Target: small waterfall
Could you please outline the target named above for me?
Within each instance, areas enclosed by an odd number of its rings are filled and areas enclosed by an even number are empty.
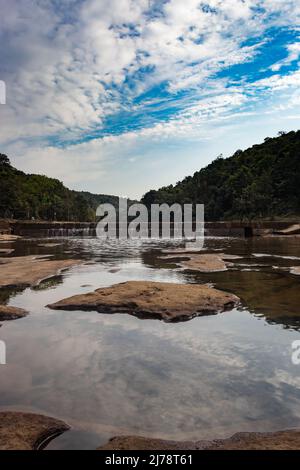
[[[49,237],[47,238],[70,237],[84,237],[95,236],[96,232],[95,224],[91,224],[87,226],[80,223],[75,223],[69,226],[67,226],[64,224],[61,226],[57,223],[52,226],[46,228],[42,226],[35,225],[34,227],[26,228],[26,235],[39,236],[39,235]]]

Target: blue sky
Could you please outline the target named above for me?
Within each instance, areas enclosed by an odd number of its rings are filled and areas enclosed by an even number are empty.
[[[300,129],[300,4],[298,0],[104,0],[0,0],[0,79],[5,81],[7,89],[7,105],[0,105],[0,151],[8,154],[15,165],[27,172],[43,173],[60,179],[71,188],[138,197],[148,190],[175,182],[206,165],[221,153],[227,157],[239,148],[246,148],[282,130]]]

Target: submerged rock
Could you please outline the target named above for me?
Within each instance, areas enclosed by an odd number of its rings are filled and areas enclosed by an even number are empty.
[[[0,254],[10,254],[14,252],[16,250],[12,249],[0,249]]]
[[[239,303],[239,298],[232,294],[215,289],[207,285],[164,283],[159,282],[139,281],[131,281],[100,289],[90,293],[74,296],[47,306],[53,309],[98,311],[104,313],[126,313],[143,318],[154,318],[163,320],[167,322],[188,320],[196,316],[207,315],[223,311],[232,308]]]
[[[171,260],[174,259],[174,262],[182,267],[191,271],[208,272],[216,272],[225,271],[233,264],[228,261],[241,258],[238,256],[219,253],[217,254],[205,254],[201,253],[193,254],[179,254],[177,255],[170,255],[162,257],[161,259],[167,259]],[[184,260],[175,262],[177,258],[185,258]]]
[[[0,321],[16,320],[17,319],[25,317],[28,313],[26,310],[20,308],[4,305],[0,305]]]
[[[42,281],[48,278],[59,274],[64,270],[82,262],[79,260],[50,260],[33,256],[22,256],[24,257],[0,258],[0,287],[28,287],[37,285]]]
[[[300,430],[288,430],[271,433],[257,433],[253,432],[238,433],[227,439],[223,439],[208,441],[198,441],[194,442],[188,441],[170,441],[159,439],[154,439],[136,436],[126,436],[114,437],[106,444],[97,450],[298,450],[300,447]]]
[[[41,449],[53,439],[64,432],[70,429],[68,425],[59,420],[45,416],[36,414],[17,412],[0,412],[0,450],[34,450]]]

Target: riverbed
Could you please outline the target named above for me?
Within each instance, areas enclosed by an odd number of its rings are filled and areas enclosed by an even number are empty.
[[[0,338],[7,345],[7,365],[0,367],[0,409],[36,412],[61,419],[71,426],[71,430],[51,442],[48,449],[94,449],[116,435],[137,435],[176,440],[192,440],[222,438],[241,431],[276,431],[300,426],[300,366],[292,363],[292,343],[300,338],[300,277],[294,274],[292,268],[300,265],[300,237],[238,238],[205,238],[206,253],[225,253],[239,256],[226,271],[206,273],[185,270],[171,259],[163,259],[166,249],[178,248],[179,242],[147,241],[103,241],[90,237],[74,238],[23,239],[1,245],[2,249],[15,249],[5,256],[43,255],[52,259],[79,259],[84,263],[46,281],[36,288],[0,290],[1,301],[28,311],[26,318],[1,323]],[[167,323],[154,319],[140,319],[129,315],[79,311],[52,311],[45,306],[72,295],[85,293],[128,280],[143,280],[182,283],[208,283],[219,289],[234,293],[241,299],[240,307],[219,314],[199,317],[184,322]]]

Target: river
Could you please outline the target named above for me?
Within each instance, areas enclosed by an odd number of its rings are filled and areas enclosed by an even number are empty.
[[[86,264],[73,268],[33,289],[0,291],[1,300],[28,310],[30,314],[22,319],[2,323],[0,338],[7,344],[7,365],[0,367],[0,406],[2,410],[32,411],[59,418],[71,425],[72,429],[50,443],[48,449],[95,449],[114,435],[127,434],[181,440],[223,438],[240,431],[272,431],[300,426],[300,366],[292,363],[292,342],[300,339],[300,277],[290,273],[290,266],[300,266],[300,238],[206,238],[205,249],[209,252],[224,252],[240,256],[226,272],[200,273],[184,271],[170,261],[161,259],[163,249],[178,246],[176,242],[150,241],[144,242],[122,241],[101,241],[91,237],[74,238],[22,239],[12,244],[2,245],[16,248],[12,256],[37,254],[59,258],[81,258]],[[76,311],[52,311],[46,305],[75,294],[82,293],[128,280],[150,280],[180,283],[210,283],[219,288],[232,292],[241,298],[242,306],[229,312],[197,318],[182,323],[166,323],[156,320],[142,320],[129,315]],[[46,243],[54,246],[39,246]]]

